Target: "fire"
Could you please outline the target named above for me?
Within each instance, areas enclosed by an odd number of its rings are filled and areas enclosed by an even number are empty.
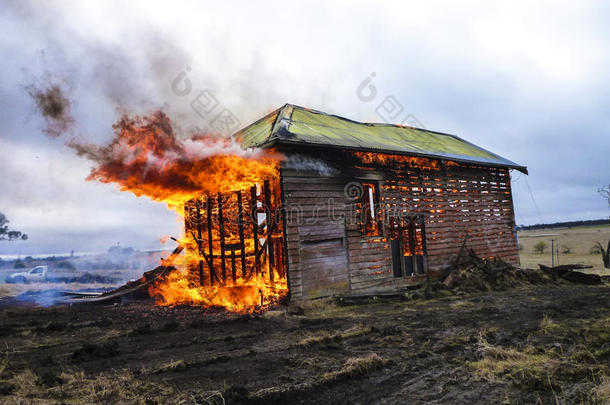
[[[281,298],[287,294],[287,286],[285,280],[277,282],[274,286],[263,276],[255,276],[246,283],[226,286],[221,285],[202,287],[192,285],[187,274],[182,271],[174,271],[163,283],[152,287],[148,292],[153,296],[160,295],[159,305],[174,305],[181,304],[200,305],[204,307],[223,307],[230,311],[243,313],[265,308],[273,304],[277,304]]]
[[[440,170],[441,168],[438,160],[419,157],[415,157],[366,152],[353,152],[356,157],[365,165],[375,164],[378,165],[388,165],[401,167],[402,166],[407,166],[415,168],[431,170]]]
[[[114,138],[105,146],[89,145],[73,141],[69,145],[95,163],[87,180],[118,184],[120,189],[164,203],[179,215],[179,220],[185,223],[185,233],[178,242],[186,248],[186,252],[171,264],[177,269],[150,287],[149,292],[160,305],[190,304],[206,307],[221,306],[231,311],[248,312],[276,303],[287,294],[287,283],[281,255],[283,247],[282,221],[270,214],[271,209],[280,206],[278,188],[271,189],[271,184],[277,184],[279,166],[282,156],[270,150],[244,150],[232,140],[204,135],[196,135],[184,140],[177,138],[170,120],[164,113],[158,111],[144,117],[123,116],[114,126]],[[239,194],[239,207],[233,202]],[[206,207],[200,204],[205,199]]]
[[[71,141],[70,146],[80,154],[95,162],[97,166],[92,169],[88,179],[108,183],[117,183],[122,191],[129,191],[138,196],[145,196],[153,200],[163,202],[176,211],[181,211],[183,204],[194,196],[203,193],[225,192],[239,189],[265,179],[277,176],[277,170],[281,156],[272,151],[255,150],[243,151],[240,146],[227,139],[202,135],[195,135],[182,142],[176,135],[169,118],[162,111],[157,111],[146,117],[131,117],[124,115],[113,127],[116,135],[107,146],[88,145]]]

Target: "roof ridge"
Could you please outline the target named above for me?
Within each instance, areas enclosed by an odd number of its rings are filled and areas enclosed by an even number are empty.
[[[422,156],[429,156],[468,163],[474,163],[492,166],[515,168],[527,174],[527,167],[519,165],[491,151],[466,140],[456,135],[406,125],[382,123],[366,123],[290,103],[286,104],[239,131],[236,135],[245,136],[246,142],[241,147],[269,147],[277,143],[298,144],[316,144],[342,148],[378,150],[386,153]],[[298,116],[293,115],[298,110]]]
[[[278,114],[272,126],[269,136],[269,142],[275,139],[279,139],[282,133],[288,133],[288,125],[292,118],[292,113],[295,106],[291,104],[287,103],[279,109]]]
[[[373,126],[381,126],[390,127],[405,128],[423,132],[433,133],[436,134],[454,137],[461,139],[457,135],[449,133],[432,130],[425,128],[416,127],[408,125],[400,124],[396,124],[380,122],[369,122],[359,121],[338,115],[325,112],[320,110],[316,110],[308,107],[303,107],[298,105],[286,103],[285,106],[289,105],[293,107],[313,113],[320,114],[333,117],[356,124],[362,125]]]

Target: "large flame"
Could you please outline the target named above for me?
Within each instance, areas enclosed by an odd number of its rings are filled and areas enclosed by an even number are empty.
[[[118,122],[113,125],[115,136],[109,144],[102,147],[72,141],[70,145],[80,154],[94,161],[98,165],[92,169],[88,179],[108,183],[117,183],[122,191],[129,191],[138,196],[144,196],[165,203],[180,214],[185,201],[203,193],[224,192],[241,189],[265,179],[277,176],[277,170],[281,156],[273,151],[258,149],[242,150],[239,144],[225,138],[196,134],[183,141],[176,136],[169,117],[159,110],[145,117],[124,115]]]
[[[179,215],[179,221],[184,222],[184,207],[186,202],[204,195],[212,195],[247,189],[266,180],[277,179],[281,156],[273,151],[256,149],[244,150],[232,140],[199,134],[182,141],[177,137],[170,120],[164,113],[157,111],[145,117],[124,115],[114,126],[114,136],[110,143],[103,147],[71,141],[70,145],[80,154],[95,162],[88,179],[117,184],[121,190],[162,202]],[[158,298],[159,305],[192,304],[206,306],[222,306],[232,311],[247,312],[276,302],[288,292],[285,277],[271,277],[256,273],[235,282],[228,280],[212,285],[203,286],[193,282],[192,265],[202,259],[196,248],[195,235],[185,232],[179,242],[187,247],[186,254],[179,257],[173,264],[177,269],[150,288],[150,294]]]
[[[184,271],[178,270],[170,274],[168,278],[162,283],[154,285],[149,291],[151,295],[159,297],[161,301],[157,302],[161,305],[175,305],[179,304],[196,305],[207,307],[223,307],[232,312],[249,312],[266,308],[270,305],[275,304],[288,292],[285,278],[272,283],[263,276],[255,274],[248,282],[239,282],[234,285],[218,285],[202,287],[193,285],[188,275]]]

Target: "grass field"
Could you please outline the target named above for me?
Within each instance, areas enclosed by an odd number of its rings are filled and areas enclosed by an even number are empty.
[[[555,244],[555,266],[558,259],[560,264],[587,264],[595,267],[588,271],[600,274],[610,274],[610,270],[604,270],[600,253],[594,254],[590,253],[591,248],[599,241],[605,248],[610,238],[610,225],[598,225],[567,228],[553,228],[523,231],[518,232],[519,244],[521,248],[520,255],[522,267],[537,268],[539,263],[551,266],[552,262],[551,249],[553,239]],[[534,252],[534,245],[540,241],[544,241],[548,245],[542,254]],[[560,253],[557,257],[557,248]],[[570,253],[566,253],[569,248]]]

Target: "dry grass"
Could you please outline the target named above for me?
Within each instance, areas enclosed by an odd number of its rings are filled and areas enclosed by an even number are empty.
[[[597,400],[601,403],[606,404],[610,404],[610,376],[604,376],[601,381],[599,385],[593,390]]]
[[[551,348],[547,350],[540,346],[527,346],[521,349],[492,345],[481,334],[477,345],[481,355],[481,360],[468,363],[475,371],[477,375],[492,382],[511,382],[521,389],[536,391],[547,391],[559,403],[557,395],[562,396],[562,392],[575,381],[585,382],[596,388],[582,391],[580,403],[587,404],[610,404],[610,385],[607,365],[592,351],[598,345],[597,336],[590,342],[583,342],[580,347],[569,355],[565,355]],[[561,326],[546,316],[542,318],[540,330],[547,336],[560,336],[564,330]],[[594,330],[599,326],[596,322],[590,330]]]
[[[450,304],[451,309],[466,309],[475,307],[475,306],[472,302],[463,300],[459,300],[451,303]]]
[[[324,342],[328,342],[334,340],[335,335],[332,334],[327,331],[322,331],[320,334],[307,336],[299,341],[296,346],[310,346],[318,344]]]
[[[30,370],[24,370],[13,377],[10,381],[16,387],[13,393],[6,398],[6,403],[77,403],[81,404],[102,403],[122,403],[171,404],[184,403],[186,399],[185,395],[177,391],[172,387],[139,379],[129,370],[106,374],[102,374],[92,378],[86,376],[82,371],[74,370],[66,370],[59,375],[60,383],[53,387],[48,387],[41,383],[40,378]]]
[[[554,333],[561,329],[561,326],[550,318],[547,314],[544,314],[542,320],[540,324],[540,331],[545,335],[549,335]]]
[[[176,361],[171,361],[163,364],[159,366],[152,371],[153,374],[156,374],[168,372],[178,372],[186,370],[188,368],[188,364],[183,360],[174,360]]]
[[[367,374],[383,366],[387,362],[385,360],[375,353],[371,353],[365,356],[349,358],[345,363],[341,369],[323,374],[320,379],[321,383],[326,384],[331,383],[345,378],[349,378]]]
[[[600,254],[590,254],[590,250],[598,240],[605,246],[610,239],[610,225],[598,225],[596,226],[588,226],[569,228],[561,228],[534,230],[522,231],[518,232],[519,244],[524,248],[520,251],[521,263],[521,267],[533,268],[537,268],[539,263],[550,266],[552,264],[551,253],[551,240],[555,239],[555,246],[559,246],[559,264],[573,264],[577,263],[595,266],[594,268],[586,271],[598,274],[610,274],[610,270],[604,269],[602,259]],[[534,253],[533,246],[539,241],[543,241],[548,245],[543,254]],[[571,253],[562,253],[566,246],[570,248]]]
[[[490,344],[483,336],[479,336],[478,346],[482,354],[481,360],[469,364],[476,369],[479,375],[487,379],[495,381],[496,377],[503,376],[510,374],[521,378],[530,376],[551,375],[555,372],[560,365],[560,362],[544,352],[540,353],[532,348],[527,348],[521,351],[511,348],[506,348]]]
[[[299,341],[296,345],[299,346],[310,346],[325,343],[325,344],[339,341],[343,339],[351,338],[363,335],[369,332],[371,329],[365,328],[361,325],[359,325],[337,333],[332,333],[328,331],[320,331],[319,333],[310,335],[305,337]]]

